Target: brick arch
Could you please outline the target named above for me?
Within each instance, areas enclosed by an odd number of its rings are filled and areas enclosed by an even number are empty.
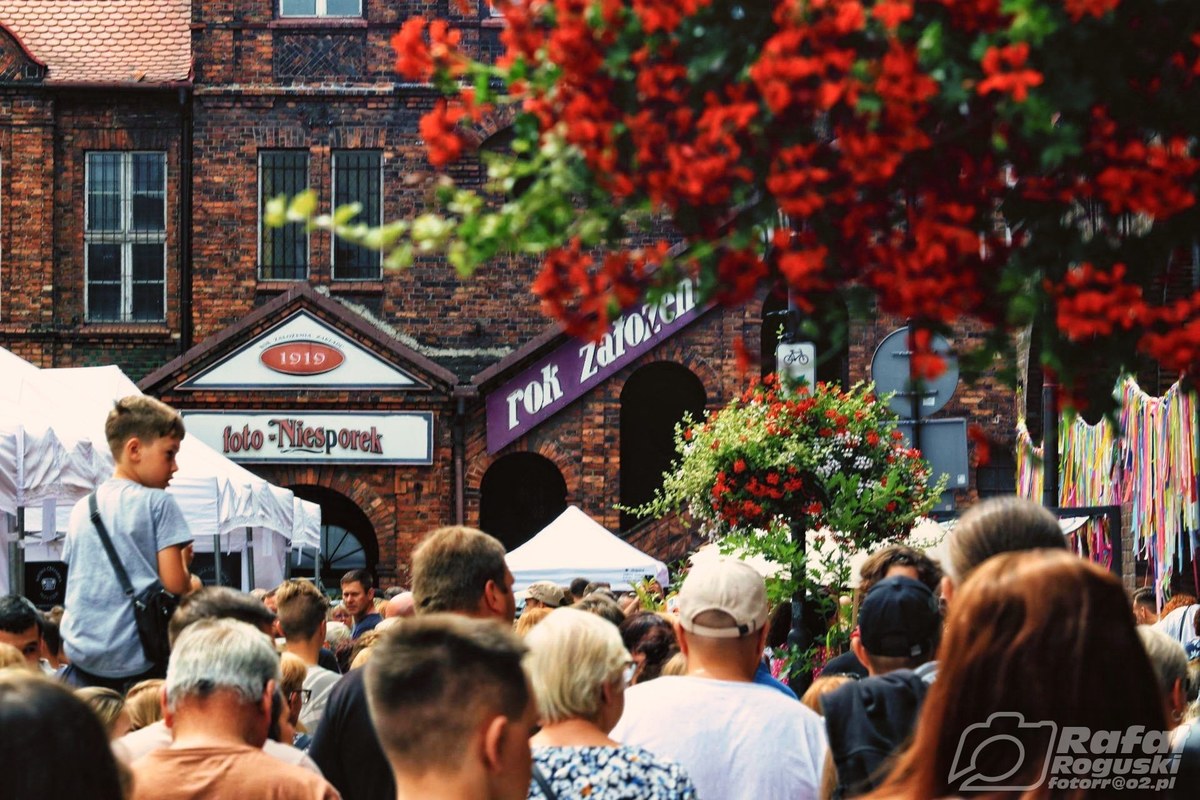
[[[566,499],[569,504],[577,502],[581,479],[579,459],[559,445],[558,441],[544,440],[523,449],[507,449],[475,459],[467,471],[467,481],[468,489],[476,493],[480,492],[483,478],[489,469],[499,460],[505,456],[520,452],[535,453],[547,459],[558,469],[566,485]]]
[[[642,367],[661,362],[669,362],[686,368],[694,374],[704,387],[706,395],[706,405],[711,408],[722,395],[722,383],[719,370],[711,363],[710,359],[676,342],[668,342],[642,358],[620,373],[612,380],[620,380],[619,386],[614,387],[614,397],[619,398],[629,378]]]
[[[477,151],[492,137],[512,125],[517,113],[516,107],[505,106],[483,116],[479,122],[468,128],[460,128],[462,138],[468,150]]]
[[[380,554],[380,564],[384,563],[384,553],[389,551],[395,536],[395,508],[363,481],[356,480],[345,472],[326,465],[319,468],[296,466],[279,469],[271,481],[279,485],[310,485],[319,486],[338,492],[355,503],[372,524]]]

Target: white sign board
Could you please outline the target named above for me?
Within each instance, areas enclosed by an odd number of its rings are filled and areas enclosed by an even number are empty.
[[[781,343],[777,346],[776,355],[777,372],[782,376],[786,376],[794,383],[798,383],[803,380],[812,388],[816,383],[816,356],[814,342],[801,342],[799,343]]]
[[[214,389],[267,390],[375,388],[428,388],[411,375],[343,334],[307,311],[301,310],[233,352],[222,360],[182,383],[179,388],[187,390]]]
[[[409,464],[428,465],[432,463],[433,412],[395,412],[377,413],[282,411],[262,412],[185,412],[183,416],[188,435],[193,435],[233,461],[248,463],[278,463]]]

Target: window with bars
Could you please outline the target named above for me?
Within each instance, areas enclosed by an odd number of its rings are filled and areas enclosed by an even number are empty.
[[[309,243],[305,225],[300,222],[290,222],[280,227],[268,227],[262,219],[266,202],[279,195],[295,196],[308,187],[308,153],[303,151],[261,151],[259,161],[259,218],[260,222],[259,277],[263,280],[303,280],[308,277]]]
[[[162,152],[130,152],[98,151],[87,153],[85,165],[85,253],[86,317],[91,322],[160,322],[165,320],[166,203],[166,154]]]
[[[279,0],[280,17],[362,17],[362,5],[361,0]]]
[[[334,151],[333,156],[333,207],[337,208],[352,203],[359,203],[362,209],[354,221],[373,226],[381,225],[382,195],[382,154],[378,151]],[[333,240],[333,280],[379,280],[382,276],[382,254],[357,245],[335,236]]]

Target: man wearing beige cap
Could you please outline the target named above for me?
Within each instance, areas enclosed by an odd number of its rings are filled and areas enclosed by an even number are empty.
[[[686,676],[664,677],[629,688],[625,694],[625,711],[610,737],[624,744],[638,746],[680,763],[693,780],[699,796],[731,800],[767,798],[817,798],[827,747],[826,733],[820,717],[805,706],[771,688],[752,682],[766,643],[768,610],[764,580],[752,567],[734,559],[725,557],[693,567],[678,595],[679,616],[674,629],[688,663]]]
[[[525,610],[543,607],[553,609],[562,606],[564,602],[564,591],[552,582],[546,581],[541,581],[531,584],[525,591],[526,597]]]

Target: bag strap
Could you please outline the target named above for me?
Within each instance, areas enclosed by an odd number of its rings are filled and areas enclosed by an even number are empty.
[[[532,766],[532,776],[546,800],[559,800],[557,795],[546,778],[535,763]]]
[[[88,500],[91,520],[100,535],[103,546],[117,576],[126,597],[133,600],[135,593],[127,573],[118,557],[106,527],[101,518],[98,508],[96,493],[94,492],[88,496]]]

